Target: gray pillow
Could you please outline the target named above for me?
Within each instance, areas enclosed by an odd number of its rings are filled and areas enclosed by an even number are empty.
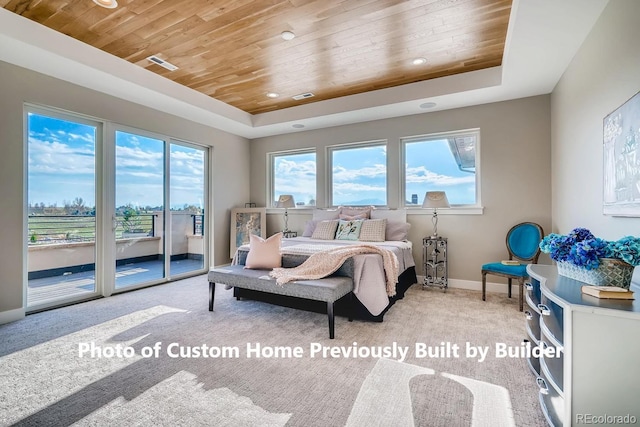
[[[388,241],[403,241],[408,239],[408,232],[411,226],[408,222],[392,221],[388,220],[386,225],[385,238]]]

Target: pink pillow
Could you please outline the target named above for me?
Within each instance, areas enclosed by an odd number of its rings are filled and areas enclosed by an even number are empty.
[[[249,252],[247,255],[244,268],[251,269],[271,269],[281,267],[281,253],[280,249],[283,233],[281,232],[271,236],[267,239],[264,239],[256,235],[250,234],[250,247]]]
[[[339,215],[339,219],[348,221],[359,220],[364,220],[368,219],[368,215],[364,212],[356,215],[351,215],[341,214]]]

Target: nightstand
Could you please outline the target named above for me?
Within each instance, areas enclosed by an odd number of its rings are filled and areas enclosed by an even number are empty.
[[[297,232],[295,231],[283,231],[283,237],[286,238],[292,238],[297,237]]]
[[[437,287],[445,291],[448,287],[448,275],[447,252],[447,239],[439,236],[434,237],[432,236],[423,238],[423,263],[425,275],[423,285],[423,289],[427,287]]]

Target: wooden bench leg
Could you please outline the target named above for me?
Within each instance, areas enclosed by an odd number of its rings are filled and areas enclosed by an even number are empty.
[[[333,302],[327,302],[327,311],[328,317],[329,331],[329,335],[330,339],[334,339],[334,320],[335,320],[333,308]]]
[[[213,311],[214,300],[215,290],[215,282],[209,282],[209,311]]]

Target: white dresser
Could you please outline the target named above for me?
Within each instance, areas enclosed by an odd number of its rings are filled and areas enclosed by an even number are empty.
[[[557,426],[640,424],[640,292],[636,289],[636,301],[626,301],[599,299],[581,293],[582,282],[558,275],[556,266],[540,265],[528,265],[527,270],[531,279],[527,284],[525,313],[527,334],[532,346],[555,347],[560,357],[529,357],[529,365],[536,377],[535,381],[540,389],[540,402],[542,410],[550,425]]]

